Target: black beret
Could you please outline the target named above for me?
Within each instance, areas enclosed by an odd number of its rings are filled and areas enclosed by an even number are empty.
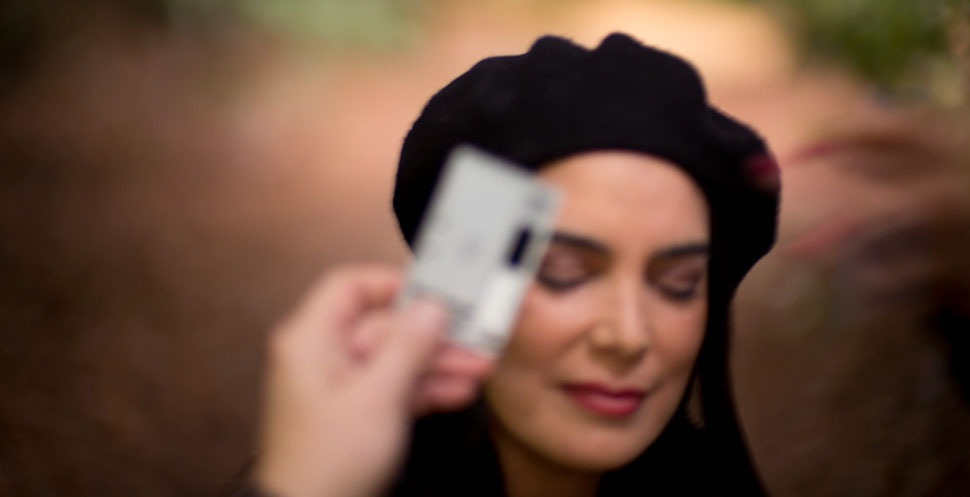
[[[690,176],[704,191],[711,213],[713,275],[730,294],[743,276],[774,242],[778,200],[778,171],[763,141],[753,131],[709,105],[699,73],[689,64],[676,56],[644,45],[623,34],[611,34],[593,51],[556,36],[540,37],[526,54],[486,58],[432,96],[403,142],[392,204],[404,237],[410,246],[448,153],[458,144],[472,144],[534,171],[556,159],[592,150],[626,150],[640,152],[672,162]]]

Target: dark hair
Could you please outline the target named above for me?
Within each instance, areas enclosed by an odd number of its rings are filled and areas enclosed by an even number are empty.
[[[643,45],[625,35],[613,34],[591,51],[558,37],[541,37],[526,54],[484,59],[432,97],[408,134],[403,147],[396,180],[393,206],[405,238],[410,245],[449,150],[460,143],[471,143],[534,171],[553,160],[586,151],[612,149],[636,151],[666,159],[687,173],[703,190],[711,213],[711,245],[708,317],[705,338],[695,366],[693,380],[674,416],[657,440],[629,465],[605,475],[601,494],[614,495],[636,490],[689,495],[764,495],[737,421],[728,369],[730,302],[741,278],[772,245],[775,235],[778,199],[777,169],[764,142],[747,127],[713,108],[707,101],[702,81],[692,66],[676,56]],[[417,423],[411,452],[392,495],[502,495],[502,475],[488,434],[489,409],[481,402],[459,413],[432,416]]]

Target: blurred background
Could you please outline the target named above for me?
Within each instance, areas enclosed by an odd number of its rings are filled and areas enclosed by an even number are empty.
[[[396,230],[389,202],[398,146],[430,94],[485,56],[522,52],[541,34],[556,33],[593,46],[608,32],[622,31],[691,59],[705,76],[713,103],[760,129],[782,166],[783,198],[779,243],[738,292],[733,365],[739,408],[762,478],[774,496],[970,496],[970,0],[396,0],[37,0],[0,2],[0,496],[216,496],[252,454],[264,335],[314,278],[332,264],[351,261],[405,262],[408,253]]]

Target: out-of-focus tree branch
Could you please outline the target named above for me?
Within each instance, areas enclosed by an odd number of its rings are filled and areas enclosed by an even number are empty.
[[[777,12],[795,32],[808,59],[815,61],[836,62],[848,68],[881,89],[898,96],[914,96],[952,105],[965,104],[970,100],[970,65],[967,48],[970,43],[970,0],[730,0],[737,2],[763,5]]]

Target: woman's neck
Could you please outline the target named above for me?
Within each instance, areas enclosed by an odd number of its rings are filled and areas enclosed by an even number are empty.
[[[492,434],[499,462],[503,475],[507,497],[595,497],[603,473],[578,471],[564,467],[546,459],[518,442],[500,428],[493,427]]]

